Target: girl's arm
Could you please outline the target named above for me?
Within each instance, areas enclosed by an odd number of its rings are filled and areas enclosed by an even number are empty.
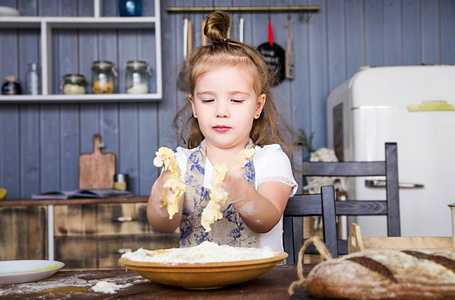
[[[178,212],[174,215],[172,219],[169,219],[169,215],[166,208],[161,206],[162,200],[162,196],[169,192],[169,188],[164,188],[164,184],[169,178],[171,174],[169,170],[162,173],[153,184],[150,195],[147,205],[147,218],[150,224],[157,230],[161,232],[171,232],[175,231],[181,222],[183,206],[183,195],[178,204]]]
[[[265,233],[271,230],[279,221],[283,214],[289,197],[292,191],[291,187],[282,183],[271,181],[262,183],[257,190],[242,176],[228,174],[223,183],[225,188],[229,195],[228,201],[232,203],[236,208],[245,224],[253,231],[259,233]]]

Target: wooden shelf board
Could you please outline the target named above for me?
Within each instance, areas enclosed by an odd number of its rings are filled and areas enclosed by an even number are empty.
[[[154,28],[157,21],[157,17],[97,17],[99,18],[91,17],[25,17],[4,17],[0,18],[0,23],[2,28],[39,28],[43,23],[52,28],[58,28],[81,29],[81,28],[94,29],[100,28],[107,29],[111,28],[115,29],[134,28],[132,29],[149,28]]]
[[[0,96],[0,103],[6,103],[10,102],[15,103],[42,102],[53,102],[72,103],[76,102],[80,103],[87,102],[118,102],[122,101],[149,102],[157,102],[161,101],[162,95],[157,93],[150,93],[148,94],[107,94],[97,95],[93,94],[73,95],[64,95],[60,94],[56,95],[4,95]]]

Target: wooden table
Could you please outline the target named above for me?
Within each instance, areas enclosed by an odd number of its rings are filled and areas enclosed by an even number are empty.
[[[121,269],[107,270],[67,271],[63,269],[47,279],[35,282],[18,284],[0,285],[0,299],[34,299],[38,298],[55,299],[69,298],[74,299],[140,299],[144,298],[151,299],[176,299],[187,298],[195,300],[200,299],[258,299],[262,300],[273,299],[311,299],[304,289],[299,289],[291,298],[287,291],[290,284],[297,279],[297,270],[296,265],[278,265],[267,273],[255,279],[244,283],[228,286],[224,288],[213,290],[188,290],[178,287],[165,286],[147,280],[133,272]],[[117,290],[114,294],[93,291],[91,287],[95,286],[99,281],[103,281],[127,286]],[[314,265],[304,265],[304,276],[308,273]]]

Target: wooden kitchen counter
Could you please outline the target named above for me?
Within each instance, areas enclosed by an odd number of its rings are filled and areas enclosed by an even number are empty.
[[[120,267],[118,260],[120,255],[126,251],[143,247],[151,250],[178,246],[179,232],[169,233],[157,232],[148,222],[146,215],[146,207],[149,196],[137,196],[133,197],[89,198],[78,198],[62,200],[50,199],[11,199],[0,201],[0,213],[2,217],[0,221],[0,260],[44,259],[64,261],[67,269],[81,269],[86,268],[97,269],[116,268]]]
[[[123,203],[138,203],[142,202],[146,203],[148,200],[148,196],[136,196],[132,197],[127,197],[105,198],[86,198],[60,199],[39,200],[29,199],[11,199],[0,201],[0,207],[15,206],[55,205],[73,205],[96,204]]]
[[[296,265],[278,265],[265,274],[255,279],[239,284],[228,286],[220,289],[210,290],[187,290],[182,288],[158,284],[147,280],[133,272],[122,269],[81,271],[61,271],[50,277],[41,281],[19,284],[12,284],[0,286],[0,298],[11,299],[34,299],[38,298],[51,299],[60,299],[64,298],[79,299],[177,299],[189,298],[195,300],[200,299],[258,299],[262,300],[273,299],[311,299],[304,289],[298,289],[291,298],[287,292],[289,285],[298,278]],[[100,281],[114,283],[118,285],[127,285],[123,288],[119,289],[114,293],[95,292],[92,288]],[[304,275],[305,277],[314,265],[304,265]]]

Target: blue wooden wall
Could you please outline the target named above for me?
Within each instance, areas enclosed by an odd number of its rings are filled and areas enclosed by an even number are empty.
[[[167,13],[166,6],[261,6],[320,5],[320,11],[309,15],[294,13],[242,13],[245,23],[244,41],[256,46],[267,40],[267,21],[270,16],[274,28],[275,42],[285,48],[287,31],[284,23],[291,17],[296,67],[295,81],[286,80],[274,90],[280,101],[280,109],[296,129],[303,128],[308,132],[315,132],[313,145],[316,149],[327,145],[325,110],[326,99],[330,91],[348,79],[363,65],[373,66],[427,64],[455,64],[455,1],[451,0],[264,0],[169,0],[161,2],[163,70],[163,98],[161,103],[122,103],[38,104],[0,104],[0,186],[8,189],[10,199],[29,197],[35,193],[61,189],[75,189],[78,185],[78,155],[92,152],[92,135],[97,132],[101,133],[106,146],[103,151],[117,154],[117,171],[130,174],[130,190],[137,194],[147,195],[158,171],[152,164],[155,150],[160,146],[176,147],[177,143],[171,122],[176,108],[186,96],[176,89],[177,67],[183,57],[183,17],[190,17],[193,23],[194,45],[201,45],[200,29],[204,13]],[[149,37],[151,33],[132,30],[101,30],[91,31],[64,30],[56,33],[53,42],[54,55],[53,82],[59,82],[62,75],[76,71],[90,77],[90,64],[99,59],[111,59],[118,66],[131,59],[151,60],[154,55],[154,39]],[[0,77],[15,73],[24,81],[28,62],[40,61],[38,29],[0,29]],[[18,8],[22,15],[39,16],[93,16],[93,0],[2,0],[1,4]],[[118,16],[117,4],[112,1],[104,0],[101,15]],[[232,13],[232,19],[234,24],[231,36],[238,38],[239,13]],[[144,15],[154,15],[152,0],[143,0]],[[58,85],[53,92],[58,93]]]

